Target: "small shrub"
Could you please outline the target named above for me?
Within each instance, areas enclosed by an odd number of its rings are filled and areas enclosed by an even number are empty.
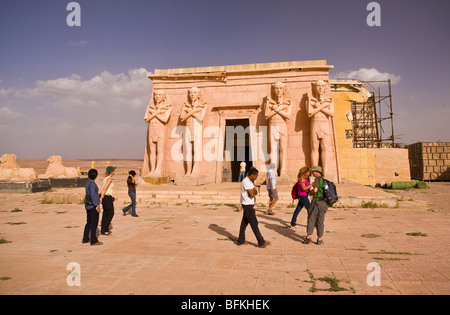
[[[425,237],[428,236],[426,233],[418,232],[408,232],[410,233],[406,233],[406,235],[413,236]]]

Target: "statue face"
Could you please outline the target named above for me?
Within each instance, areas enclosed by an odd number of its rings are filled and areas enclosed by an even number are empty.
[[[316,90],[318,94],[322,96],[323,95],[325,94],[326,90],[326,84],[317,84],[316,86]]]
[[[155,91],[154,93],[154,97],[155,101],[157,104],[161,103],[164,99],[164,92],[162,91]]]
[[[199,98],[200,92],[197,90],[190,90],[189,93],[190,98],[192,102],[194,102],[198,100]]]
[[[275,96],[279,99],[283,97],[284,91],[284,84],[280,82],[276,82],[273,86],[273,91]]]
[[[275,86],[274,88],[274,92],[277,97],[279,98],[283,96],[283,87],[279,86]]]

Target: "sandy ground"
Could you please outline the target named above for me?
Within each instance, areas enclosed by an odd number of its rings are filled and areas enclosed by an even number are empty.
[[[298,217],[299,229],[287,228],[294,209],[283,205],[275,206],[276,216],[264,215],[264,209],[256,207],[261,234],[273,243],[265,249],[256,247],[254,236],[249,226],[246,234],[249,246],[236,246],[234,242],[238,235],[242,212],[225,205],[206,205],[150,203],[138,204],[139,219],[120,215],[125,202],[116,205],[112,236],[101,236],[102,246],[80,244],[85,221],[84,205],[72,204],[43,204],[43,193],[27,194],[0,194],[0,294],[154,294],[158,295],[181,294],[266,294],[270,295],[297,294],[450,294],[450,227],[448,183],[430,183],[430,188],[425,190],[393,191],[400,199],[399,208],[332,208],[326,213],[325,245],[302,244],[306,227],[306,212],[302,211]],[[118,166],[118,179],[124,179],[129,169],[138,169],[142,161],[111,161],[111,165]],[[381,286],[369,286],[367,266],[373,262],[380,263]],[[81,267],[80,286],[69,286],[67,282],[68,274],[73,270],[66,267],[74,261]],[[19,160],[21,167],[35,167],[42,174],[47,165],[41,161]],[[66,166],[90,167],[90,161],[63,160]],[[106,166],[106,161],[97,161],[98,170]],[[336,292],[326,279],[338,284]]]
[[[398,190],[385,190],[399,196],[401,201],[417,201],[418,207],[426,207],[430,211],[446,212],[449,213],[450,211],[450,182],[428,182],[429,189],[420,189]]]

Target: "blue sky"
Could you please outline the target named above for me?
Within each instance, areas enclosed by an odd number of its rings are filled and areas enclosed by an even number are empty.
[[[152,84],[145,74],[157,68],[173,68],[319,59],[324,59],[336,67],[329,73],[332,77],[357,75],[359,79],[391,77],[394,81],[393,95],[395,134],[402,135],[398,142],[409,143],[420,141],[450,141],[450,102],[448,96],[450,65],[450,2],[445,0],[418,1],[404,0],[377,1],[381,7],[381,27],[369,27],[366,22],[368,0],[320,0],[316,1],[284,0],[175,0],[154,1],[130,0],[79,0],[81,11],[81,27],[69,27],[66,23],[68,0],[0,0],[0,153],[15,153],[21,158],[44,158],[59,153],[65,158],[143,158],[146,130],[143,115],[150,96]]]

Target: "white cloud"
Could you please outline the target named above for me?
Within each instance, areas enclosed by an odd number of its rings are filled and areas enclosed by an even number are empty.
[[[23,115],[22,113],[13,110],[8,107],[0,107],[0,119],[10,119],[22,117]]]
[[[0,90],[0,98],[3,97],[5,97],[9,95],[14,92],[14,89],[10,88],[6,89],[2,88]],[[0,81],[1,83],[1,79]]]
[[[75,41],[69,40],[68,42],[68,46],[84,46],[88,44],[88,42],[83,40],[74,42]]]
[[[333,78],[338,79],[343,78],[350,79],[354,79],[364,81],[383,81],[391,79],[392,86],[396,84],[401,80],[401,76],[397,76],[393,74],[385,72],[383,73],[378,70],[374,68],[363,68],[354,71],[340,72],[333,76]]]
[[[146,107],[151,97],[152,81],[147,78],[148,70],[139,68],[116,74],[105,71],[91,78],[85,79],[76,74],[52,80],[37,81],[34,86],[26,89],[0,88],[0,137],[1,149],[16,154],[22,158],[45,158],[53,154],[63,154],[69,158],[99,158],[103,157],[142,158],[144,153],[146,124],[143,119]]]
[[[143,68],[129,70],[127,74],[112,74],[106,71],[88,80],[84,80],[78,75],[74,74],[68,77],[44,81],[37,81],[34,88],[15,91],[15,96],[20,98],[41,99],[45,99],[48,104],[56,108],[68,110],[75,110],[83,108],[101,107],[108,108],[130,108],[134,109],[143,108],[147,105],[150,98],[152,83],[147,77],[148,71]]]

